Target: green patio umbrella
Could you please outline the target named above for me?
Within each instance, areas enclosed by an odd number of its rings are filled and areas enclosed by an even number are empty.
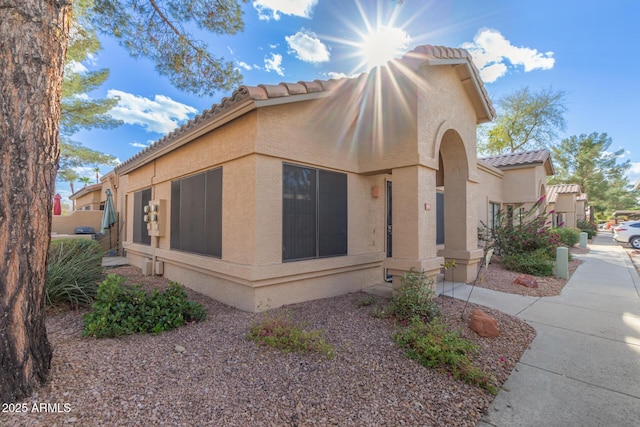
[[[110,244],[109,248],[111,248],[111,226],[117,222],[116,213],[113,200],[112,194],[109,188],[106,191],[107,198],[105,202],[103,214],[101,224],[101,232],[104,233],[108,228],[110,234],[109,238],[110,240],[109,244]]]

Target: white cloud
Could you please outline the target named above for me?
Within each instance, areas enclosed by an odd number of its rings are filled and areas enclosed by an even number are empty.
[[[536,70],[547,70],[553,68],[555,61],[553,57],[553,52],[548,52],[542,53],[535,49],[527,47],[518,47],[511,44],[499,31],[491,29],[483,29],[478,32],[474,38],[474,42],[467,42],[461,45],[472,54],[474,62],[480,71],[481,77],[485,82],[489,83],[493,82],[507,73],[509,63],[512,67],[523,66],[525,72]]]
[[[356,73],[348,75],[342,72],[328,72],[326,74],[329,79],[335,79],[352,78],[356,78],[360,76],[360,73]]]
[[[148,146],[147,144],[136,142],[132,142],[128,144],[136,148],[147,148]]]
[[[282,64],[282,55],[273,53],[271,53],[271,57],[265,57],[265,70],[268,72],[275,71],[279,76],[284,76],[284,69],[281,64]]]
[[[304,62],[317,63],[325,62],[329,61],[330,54],[327,48],[318,38],[315,33],[302,29],[302,30],[293,35],[284,37],[290,49],[291,49],[296,53],[296,57]]]
[[[314,8],[319,0],[253,0],[253,6],[257,11],[260,20],[268,20],[272,19],[276,20],[280,19],[281,14],[297,16],[305,18],[311,18]]]
[[[640,179],[640,162],[634,162],[630,163],[631,167],[630,168],[627,172],[626,176],[631,184],[635,186],[635,185]]]
[[[125,124],[140,125],[148,131],[165,134],[175,129],[182,122],[190,119],[192,115],[196,114],[198,110],[192,107],[173,100],[166,96],[156,94],[153,100],[117,90],[109,90],[107,96],[110,98],[118,97],[120,102],[110,111],[110,115],[116,119],[122,120]]]
[[[88,71],[87,67],[81,63],[73,60],[65,64],[65,73],[84,73]]]
[[[245,62],[241,61],[236,61],[236,63],[239,67],[244,69],[247,70],[251,70],[255,68],[259,68],[258,66],[254,65],[250,65]]]

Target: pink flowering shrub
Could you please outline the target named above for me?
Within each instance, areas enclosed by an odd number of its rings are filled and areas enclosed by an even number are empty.
[[[552,230],[548,221],[548,215],[545,208],[539,213],[539,208],[544,204],[544,197],[535,203],[533,207],[527,211],[521,213],[518,218],[508,212],[499,211],[492,229],[483,224],[480,230],[481,238],[503,258],[507,258],[514,262],[509,262],[508,268],[518,272],[544,271],[549,272],[549,264],[553,265],[557,247],[562,244],[561,236],[556,230]],[[543,264],[540,269],[529,264]]]

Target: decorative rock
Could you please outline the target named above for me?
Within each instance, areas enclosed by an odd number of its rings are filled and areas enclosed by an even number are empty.
[[[536,279],[532,276],[524,274],[522,274],[517,277],[516,278],[513,283],[516,284],[524,286],[530,288],[536,288],[540,287]]]
[[[184,347],[180,345],[176,345],[174,348],[175,351],[179,353],[183,353],[186,350],[185,347]]]
[[[472,314],[470,322],[470,328],[481,336],[484,337],[497,337],[499,334],[499,328],[495,319],[484,311],[480,309],[475,309]]]

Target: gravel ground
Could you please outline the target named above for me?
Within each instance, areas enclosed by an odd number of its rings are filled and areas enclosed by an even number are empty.
[[[425,368],[408,359],[392,340],[393,321],[374,317],[372,311],[387,304],[384,298],[358,293],[293,305],[264,314],[241,312],[187,289],[190,298],[202,304],[209,314],[205,322],[191,324],[159,335],[141,335],[99,340],[81,337],[83,310],[51,312],[47,321],[48,335],[54,349],[50,382],[25,401],[27,413],[0,413],[0,426],[59,426],[72,424],[86,426],[367,426],[475,426],[494,398],[490,393],[456,380],[444,373]],[[474,356],[474,365],[491,373],[497,386],[503,384],[536,334],[533,328],[516,318],[487,308],[482,308],[497,319],[501,332],[498,338],[481,338],[467,327],[474,304],[469,304],[461,320],[464,302],[445,297],[437,297],[447,324],[478,344],[480,352]],[[273,349],[258,346],[245,338],[249,325],[274,312],[283,312],[311,328],[321,328],[336,352],[333,360],[316,354],[285,354]],[[147,287],[164,286],[164,278],[140,276],[140,270],[132,267],[120,267],[111,270]],[[33,412],[33,405],[50,404],[47,412]],[[375,298],[375,304],[359,308],[359,302]]]
[[[521,273],[506,270],[502,265],[499,257],[494,255],[488,269],[482,271],[479,279],[476,283],[476,286],[495,290],[503,292],[528,296],[541,297],[555,296],[560,294],[568,280],[552,277],[535,277],[540,287],[536,288],[528,288],[524,286],[512,283]],[[578,257],[582,254],[588,253],[590,249],[586,248],[572,247],[570,251],[574,258],[569,263],[569,275],[570,277],[573,273],[582,262]]]

